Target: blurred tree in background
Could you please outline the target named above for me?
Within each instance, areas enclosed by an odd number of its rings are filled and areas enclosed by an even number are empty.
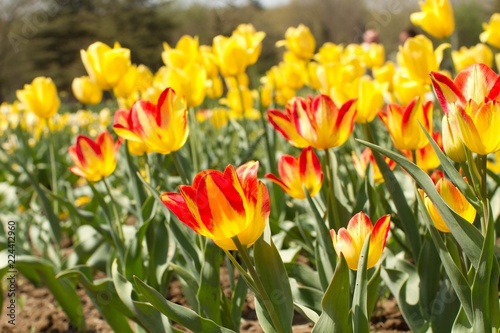
[[[288,4],[270,8],[265,8],[266,0],[225,1],[223,6],[213,6],[212,1],[156,0],[0,0],[0,102],[4,100],[10,101],[15,98],[15,91],[38,75],[51,76],[61,91],[70,92],[72,78],[86,74],[80,58],[80,49],[85,49],[93,42],[98,40],[111,45],[117,40],[123,46],[131,49],[132,61],[137,64],[145,64],[154,71],[162,66],[161,55],[163,40],[173,45],[183,34],[198,35],[201,44],[211,45],[212,38],[218,34],[227,35],[240,23],[252,23],[258,29],[266,32],[261,58],[252,70],[257,77],[272,65],[277,63],[282,50],[275,47],[275,42],[283,38],[287,28],[302,23],[309,26],[317,40],[318,46],[327,41],[344,44],[361,41],[362,32],[370,28],[378,30],[388,58],[394,60],[398,47],[400,31],[411,26],[408,14],[418,9],[418,1],[386,0],[382,1],[322,0],[290,0]],[[489,19],[491,13],[500,11],[500,0],[483,1],[475,0],[456,0],[454,5],[457,30],[452,40],[454,47],[474,45],[479,42],[478,36],[482,29],[481,24]]]

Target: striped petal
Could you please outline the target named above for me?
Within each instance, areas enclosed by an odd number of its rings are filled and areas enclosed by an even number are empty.
[[[458,214],[470,223],[473,223],[476,215],[476,211],[473,206],[469,203],[465,197],[453,184],[450,180],[443,178],[437,183],[441,182],[440,183],[438,189],[439,193],[445,202]]]
[[[297,131],[290,117],[278,110],[268,110],[267,114],[269,121],[276,130],[288,141],[294,146],[299,148],[303,148],[308,146],[307,142]]]
[[[466,101],[471,99],[477,103],[483,102],[485,98],[494,99],[500,94],[500,85],[499,76],[487,66],[483,64],[474,64],[459,72],[454,81],[455,86],[461,91]]]
[[[480,140],[484,146],[485,150],[482,154],[487,154],[498,151],[500,148],[500,136],[498,132],[500,128],[500,107],[498,101],[494,100],[482,105],[476,113],[473,119],[475,127],[480,136]]]
[[[336,247],[337,253],[343,255],[347,263],[349,268],[353,270],[357,270],[359,259],[361,249],[357,245],[355,239],[351,235],[345,228],[341,228],[338,232]]]
[[[316,195],[320,191],[322,184],[324,175],[322,171],[320,162],[317,156],[312,148],[310,147],[303,150],[299,158],[299,165],[301,184],[302,182],[312,197]]]
[[[359,212],[351,218],[347,226],[347,230],[351,236],[354,243],[359,251],[361,251],[365,240],[368,235],[372,230],[373,226],[369,217],[363,212]]]
[[[390,227],[390,215],[384,215],[376,222],[373,228],[370,239],[370,245],[368,259],[367,267],[368,269],[376,265],[380,259],[383,251],[385,247],[386,241]]]
[[[467,111],[459,107],[455,112],[455,116],[460,129],[461,138],[465,145],[473,152],[484,155],[488,153],[486,148],[482,141],[481,142],[481,137],[475,125],[473,119],[468,115],[473,111]],[[474,101],[470,101],[465,107],[467,109],[472,109],[476,108]]]
[[[447,113],[449,112],[448,108],[448,104],[458,101],[463,105],[466,101],[461,91],[450,78],[445,75],[438,72],[431,72],[430,74],[434,90],[441,106],[444,112]]]

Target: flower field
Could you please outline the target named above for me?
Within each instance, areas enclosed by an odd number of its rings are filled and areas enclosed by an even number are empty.
[[[410,20],[425,32],[408,38],[400,45],[395,61],[388,60],[383,46],[376,41],[345,45],[328,42],[319,46],[307,25],[290,26],[275,47],[283,49],[283,58],[256,81],[248,75],[250,66],[258,63],[266,33],[249,24],[241,24],[228,36],[215,36],[211,45],[200,45],[197,37],[183,35],[174,46],[164,43],[161,56],[164,65],[155,72],[143,65],[130,62],[134,50],[97,41],[80,52],[87,75],[73,79],[72,93],[82,107],[78,112],[68,112],[51,77],[38,76],[16,92],[16,101],[0,104],[0,184],[1,188],[0,271],[3,290],[1,313],[3,325],[13,332],[24,301],[17,284],[21,278],[49,291],[76,331],[86,332],[89,320],[82,303],[82,292],[113,332],[237,332],[244,331],[249,306],[263,332],[292,333],[298,318],[314,333],[375,331],[372,318],[384,300],[394,301],[411,332],[498,332],[500,328],[499,288],[500,176],[500,86],[500,28],[500,13],[493,14],[476,46],[459,48],[449,43],[455,24],[451,4],[444,0],[426,0]],[[181,303],[172,298],[172,284],[180,287]]]

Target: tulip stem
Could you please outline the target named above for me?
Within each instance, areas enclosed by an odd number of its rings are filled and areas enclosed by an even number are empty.
[[[337,204],[334,191],[333,169],[333,165],[329,150],[327,148],[325,151],[325,163],[326,171],[327,191],[328,189],[327,196],[328,203],[327,208],[327,213],[329,224],[330,229],[339,230],[341,226],[340,219],[338,213]]]
[[[190,108],[189,111],[189,119],[191,130],[190,129],[189,141],[193,164],[193,174],[194,174],[198,173],[199,169],[198,156],[198,152],[196,138],[194,134],[199,132],[197,129],[198,125],[197,122],[194,108]]]
[[[247,129],[248,122],[247,122],[244,98],[242,90],[241,91],[240,81],[238,77],[239,76],[235,76],[236,85],[237,85],[238,94],[241,106],[242,115],[243,119],[243,128],[248,140],[248,127]]]
[[[253,281],[253,285],[255,294],[261,299],[262,304],[267,310],[271,320],[274,327],[278,333],[284,333],[285,331],[282,326],[273,304],[253,264],[248,251],[247,247],[242,245],[237,236],[233,236],[232,239],[237,248],[240,255],[248,270]]]
[[[489,207],[488,200],[487,177],[487,155],[477,155],[478,169],[481,178],[480,181],[481,200],[483,207],[483,216],[481,220],[481,226],[483,235],[486,235],[487,225],[489,221]]]
[[[114,198],[112,194],[111,189],[106,179],[107,178],[102,178],[103,182],[105,185],[108,194],[110,198],[112,208],[115,219],[115,225],[113,225],[112,221],[109,221],[110,225],[109,224],[111,234],[113,239],[115,243],[115,247],[119,253],[120,259],[123,265],[125,264],[124,259],[123,247],[124,243],[124,237],[122,228],[118,212]]]
[[[54,144],[55,142],[54,137],[54,133],[50,128],[50,126],[48,126],[50,144],[49,142],[49,155],[51,171],[51,179],[52,191],[57,197],[59,190],[58,192],[57,171],[55,157],[55,153]],[[58,213],[58,201],[54,199],[54,211],[57,215]]]
[[[184,169],[183,169],[179,159],[178,153],[176,152],[172,152],[171,155],[173,159],[175,166],[181,178],[183,184],[187,185],[190,184],[189,180]]]

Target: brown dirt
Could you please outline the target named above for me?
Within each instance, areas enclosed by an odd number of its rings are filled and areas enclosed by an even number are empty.
[[[71,326],[67,318],[47,288],[37,288],[24,278],[18,275],[17,292],[19,296],[17,303],[16,326],[8,324],[8,318],[3,309],[0,321],[0,333],[25,333],[29,332],[40,333],[74,333],[79,332]],[[410,332],[401,315],[394,300],[390,299],[379,303],[372,320],[372,331],[389,333]],[[87,325],[86,333],[112,333],[111,329],[95,308],[83,289],[79,289],[78,293],[82,302]],[[253,303],[253,297],[249,295],[242,315],[245,320],[240,329],[241,333],[264,333],[256,319]],[[298,314],[294,320],[293,333],[310,333],[313,325]],[[182,295],[182,290],[178,281],[173,281],[169,291],[169,298],[173,301],[180,304],[187,304]]]

